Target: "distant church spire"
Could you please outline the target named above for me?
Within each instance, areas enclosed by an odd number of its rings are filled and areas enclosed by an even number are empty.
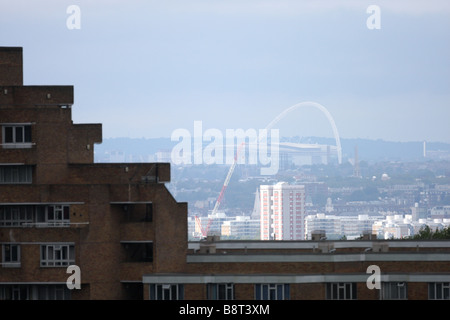
[[[256,220],[260,218],[260,206],[261,208],[260,202],[260,198],[259,189],[257,188],[255,193],[255,197],[253,210],[251,216],[251,218]]]

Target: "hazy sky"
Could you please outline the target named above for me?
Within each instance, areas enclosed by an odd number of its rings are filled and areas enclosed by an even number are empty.
[[[286,108],[303,101],[314,101],[326,107],[333,117],[341,138],[365,138],[395,141],[450,141],[450,1],[378,0],[309,0],[162,0],[148,1],[74,0],[10,1],[0,0],[0,45],[24,47],[24,80],[26,85],[73,85],[75,94],[73,117],[75,123],[103,123],[103,137],[169,137],[176,128],[185,128],[193,132],[194,120],[203,120],[203,129],[261,129]],[[277,124],[281,136],[317,136],[332,137],[332,131],[326,117],[318,110],[305,108],[293,112]],[[372,14],[365,11],[371,4],[380,6],[381,29],[370,30],[365,23]],[[66,22],[70,15],[66,11],[71,4],[80,7],[80,29],[67,29]]]

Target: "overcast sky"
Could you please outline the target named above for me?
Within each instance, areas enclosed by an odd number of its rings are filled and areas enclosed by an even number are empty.
[[[313,0],[162,0],[148,1],[74,0],[10,1],[0,0],[0,45],[24,47],[24,80],[26,85],[73,85],[75,94],[73,117],[75,123],[103,123],[103,137],[170,137],[174,129],[183,128],[193,131],[194,120],[203,120],[203,129],[261,129],[286,108],[303,101],[313,101],[325,106],[334,119],[341,138],[365,138],[395,141],[450,141],[450,1],[380,0]],[[304,108],[291,113],[277,124],[281,136],[314,136],[332,137],[332,130],[326,117],[319,110]],[[366,20],[372,15],[365,10],[372,4],[380,6],[381,29],[367,29]],[[79,29],[68,30],[66,22],[70,15],[66,11],[70,5],[78,5],[81,12]]]

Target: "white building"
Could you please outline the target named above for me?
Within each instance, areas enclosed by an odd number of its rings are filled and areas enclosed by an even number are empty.
[[[234,220],[229,220],[222,223],[221,233],[222,237],[229,237],[233,239],[254,240],[259,240],[260,234],[260,220],[253,219],[249,216],[236,216]]]
[[[305,189],[303,185],[290,185],[285,182],[280,182],[274,185],[260,185],[260,192],[261,211],[260,218],[261,223],[260,230],[260,240],[305,240]]]
[[[434,207],[430,210],[431,212],[431,216],[446,216],[450,217],[450,206],[446,205],[448,206],[438,206]]]
[[[390,238],[398,239],[413,236],[419,232],[421,228],[425,226],[429,226],[432,231],[436,231],[437,229],[441,229],[450,225],[450,219],[433,219],[429,218],[425,219],[413,220],[411,215],[390,215],[385,218],[374,223],[372,229],[373,233],[376,233],[378,238],[385,239],[392,239]]]
[[[188,218],[188,232],[191,237],[198,238],[202,238],[208,235],[219,235],[220,237],[221,231],[222,223],[228,220],[233,219],[228,217],[224,212],[217,212],[214,214],[210,214],[206,217],[200,217]]]
[[[306,234],[307,239],[311,239],[311,234],[315,231],[319,230],[325,232],[327,239],[339,239],[344,236],[348,239],[356,238],[361,236],[368,231],[372,232],[372,226],[374,222],[383,218],[383,216],[371,216],[367,215],[349,216],[326,215],[322,213],[314,215],[308,215],[305,220]]]

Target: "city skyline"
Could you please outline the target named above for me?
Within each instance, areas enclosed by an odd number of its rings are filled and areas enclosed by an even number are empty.
[[[95,163],[93,145],[102,142],[102,123],[73,123],[74,86],[68,85],[23,85],[23,47],[0,47],[0,116],[1,122],[0,207],[1,247],[0,300],[187,300],[186,308],[170,308],[174,314],[185,316],[191,300],[229,300],[379,300],[383,299],[440,300],[450,298],[449,244],[450,180],[448,161],[361,163],[361,175],[355,176],[352,166],[287,166],[283,177],[288,181],[270,185],[275,179],[248,176],[251,172],[241,171],[240,179],[229,180],[235,185],[234,193],[246,197],[246,189],[254,195],[252,219],[260,206],[262,221],[265,208],[275,240],[284,240],[287,235],[290,241],[246,241],[237,237],[251,237],[255,230],[255,223],[241,215],[233,221],[218,211],[216,217],[225,220],[220,231],[235,239],[230,242],[204,232],[200,216],[194,217],[206,239],[191,240],[186,236],[192,229],[188,203],[170,191],[168,184],[172,181],[171,163]],[[320,219],[327,217],[319,212],[324,204],[326,213],[358,213],[358,223],[353,223],[351,233],[362,230],[363,235],[352,241],[344,235],[337,240],[325,239],[329,231],[340,236],[342,228],[315,232],[328,221],[320,221],[311,233],[311,241],[302,241],[307,232],[303,222],[308,209]],[[198,182],[207,184],[210,190],[216,188],[201,176],[208,173],[204,168],[197,168],[177,183],[177,189],[198,189]],[[386,213],[386,219],[376,226],[377,239],[365,230],[371,212]],[[236,306],[248,306],[227,301],[223,306],[205,307],[209,314],[237,314]],[[280,308],[273,309],[269,302],[247,305],[264,306],[251,314],[277,314]],[[266,187],[274,192],[258,197],[253,191]],[[208,209],[214,199],[205,193],[206,201],[197,206]],[[337,175],[329,176],[329,169],[336,170]],[[232,201],[241,212],[240,201]],[[380,184],[375,177],[382,173]],[[208,228],[213,225],[208,215]]]
[[[446,121],[449,117],[450,46],[446,40],[450,35],[450,5],[444,1],[301,1],[150,1],[130,1],[125,4],[115,1],[61,1],[48,0],[30,4],[20,1],[3,5],[0,13],[2,46],[24,46],[24,82],[28,85],[45,83],[62,85],[74,84],[76,97],[73,112],[74,122],[104,123],[104,138],[121,137],[141,138],[168,137],[178,128],[191,128],[194,121],[203,121],[205,129],[215,128],[224,132],[228,129],[264,128],[272,119],[292,105],[306,101],[315,101],[326,107],[332,116],[342,138],[364,138],[394,141],[431,141],[450,142]],[[334,136],[327,118],[317,110],[304,108],[279,122],[280,136]],[[380,7],[380,29],[369,29],[366,24],[371,15],[367,10],[371,4]],[[80,8],[80,29],[69,29],[66,24],[71,15],[67,10],[72,4]]]

